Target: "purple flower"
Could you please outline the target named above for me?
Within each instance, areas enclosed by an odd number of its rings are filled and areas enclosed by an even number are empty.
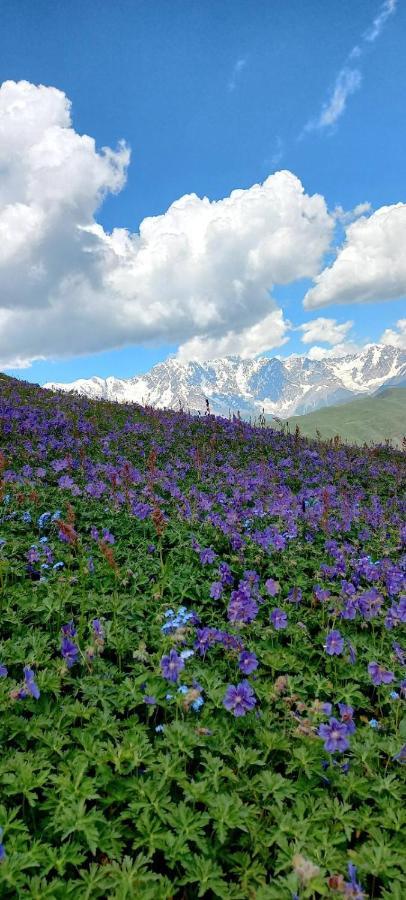
[[[8,673],[8,671],[7,667],[2,664],[0,664],[0,677],[6,677]]]
[[[194,645],[195,649],[199,650],[200,655],[204,655],[208,648],[212,646],[218,640],[218,636],[220,633],[217,629],[206,627],[196,630],[196,640]]]
[[[221,562],[219,566],[219,577],[223,585],[227,585],[232,586],[234,581],[229,565],[225,562]]]
[[[392,646],[393,650],[398,660],[402,666],[405,666],[406,662],[406,656],[405,652],[400,645],[400,644],[395,641],[392,644]]]
[[[356,868],[354,864],[350,863],[348,865],[348,874],[350,881],[344,883],[345,891],[345,896],[353,898],[353,900],[363,900],[365,895],[360,884],[356,880]]]
[[[213,563],[217,555],[211,548],[202,548],[199,553],[200,562],[205,565]]]
[[[270,578],[266,580],[265,585],[268,594],[272,597],[273,597],[278,593],[279,589],[279,585],[277,581],[271,578]]]
[[[73,665],[77,662],[79,654],[79,649],[75,642],[68,637],[63,636],[61,642],[61,654],[66,663],[69,670]]]
[[[344,648],[344,640],[339,631],[337,630],[332,630],[328,635],[324,646],[326,651],[328,655],[341,655]]]
[[[351,706],[341,703],[338,704],[341,720],[347,727],[347,733],[350,734],[354,733],[356,727],[353,718],[354,710]]]
[[[240,653],[238,662],[239,668],[243,673],[243,674],[248,675],[254,671],[258,666],[258,660],[255,654],[246,650],[245,650]]]
[[[180,672],[184,669],[185,665],[184,661],[173,648],[169,654],[162,657],[160,665],[163,677],[172,682],[177,682]]]
[[[323,589],[322,586],[317,584],[313,587],[313,591],[314,595],[319,602],[325,602],[330,596],[330,591],[326,589]]]
[[[32,564],[39,561],[40,559],[40,555],[36,546],[32,546],[27,553],[27,559],[28,563]]]
[[[61,489],[69,489],[73,487],[74,483],[74,481],[71,476],[68,475],[64,475],[59,478],[58,483],[58,487]]]
[[[30,695],[36,699],[39,699],[40,695],[39,689],[35,681],[35,675],[33,670],[29,666],[25,666],[23,670],[24,672],[24,681],[22,687],[18,691],[18,699],[24,699]]]
[[[144,695],[143,700],[144,703],[151,706],[156,705],[156,698],[152,695]]]
[[[334,718],[330,718],[329,723],[320,725],[318,731],[318,735],[325,741],[324,747],[330,754],[336,751],[343,752],[349,748],[349,743],[347,737],[348,733],[346,725]]]
[[[226,709],[231,712],[237,717],[245,715],[246,713],[254,708],[256,704],[256,700],[254,692],[248,681],[244,680],[239,685],[228,685],[223,701],[223,704]]]
[[[104,642],[105,636],[105,630],[100,620],[96,618],[92,620],[91,624],[93,635],[98,642]]]
[[[258,613],[258,606],[254,599],[248,595],[245,591],[239,589],[232,592],[230,601],[227,612],[229,621],[233,624],[239,622],[244,623],[248,623],[254,620]]]
[[[223,586],[221,582],[220,581],[216,581],[211,584],[210,592],[210,596],[211,598],[216,600],[220,599],[221,596],[223,592]]]
[[[287,627],[287,614],[281,609],[277,607],[272,612],[270,615],[270,620],[275,629],[279,630],[283,629]]]
[[[4,846],[2,842],[3,829],[1,827],[0,830],[0,862],[1,862],[6,858],[6,854]]]
[[[352,643],[347,639],[347,643],[349,654],[349,660],[351,664],[355,664],[356,660],[356,651]]]
[[[298,604],[301,602],[302,598],[302,590],[299,588],[295,586],[289,591],[288,596],[288,600],[293,603]]]
[[[104,542],[104,543],[115,544],[115,540],[114,536],[110,533],[108,529],[104,529],[102,534],[102,538]]]
[[[75,637],[77,633],[77,630],[72,619],[65,625],[63,625],[61,629],[63,636],[71,638]]]
[[[378,686],[382,684],[387,684],[391,683],[394,679],[394,673],[388,670],[381,666],[376,662],[371,662],[368,666],[368,672],[372,681],[374,685]]]
[[[393,759],[398,761],[402,763],[406,761],[406,744],[404,744],[400,750],[393,758]]]

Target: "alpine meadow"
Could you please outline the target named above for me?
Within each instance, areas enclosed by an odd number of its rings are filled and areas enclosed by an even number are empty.
[[[406,900],[406,196],[406,0],[20,0],[0,1],[0,900]]]
[[[3,376],[1,383],[1,580],[2,602],[1,679],[1,896],[48,898],[233,898],[404,897],[404,764],[406,757],[406,719],[400,710],[406,687],[400,631],[405,621],[405,454],[383,447],[358,449],[332,442],[322,443],[209,415],[200,417],[57,394]]]

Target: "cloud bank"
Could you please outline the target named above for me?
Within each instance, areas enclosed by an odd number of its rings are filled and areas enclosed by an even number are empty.
[[[202,341],[213,347],[250,347],[252,355],[264,349],[265,334],[268,348],[284,343],[286,326],[271,296],[272,286],[316,275],[332,238],[335,221],[321,195],[307,195],[299,179],[288,171],[278,172],[246,190],[234,190],[228,197],[214,202],[191,193],[176,200],[163,215],[143,219],[137,233],[118,228],[107,234],[95,217],[105,195],[122,190],[131,154],[125,144],[98,150],[92,137],[78,134],[72,126],[70,103],[64,93],[54,88],[8,81],[0,89],[0,165],[2,173],[0,192],[0,362],[2,367],[28,364],[35,359],[89,353],[135,343],[165,342],[194,347],[201,353]]]

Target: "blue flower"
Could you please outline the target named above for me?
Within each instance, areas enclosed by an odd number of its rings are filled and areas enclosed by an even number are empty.
[[[49,512],[45,512],[38,517],[37,523],[39,530],[40,530],[44,529],[51,518],[51,513]]]
[[[175,683],[178,680],[180,672],[185,666],[184,660],[180,657],[174,649],[171,649],[169,655],[162,656],[161,663],[161,669],[163,677]]]
[[[333,630],[328,634],[325,642],[324,647],[328,655],[341,655],[344,647],[344,640],[342,636],[338,630]]]
[[[254,692],[251,686],[246,679],[237,685],[228,685],[223,701],[223,704],[227,710],[233,713],[237,717],[245,715],[246,713],[254,708],[256,704],[256,700]]]
[[[287,614],[280,608],[276,607],[270,615],[270,619],[271,623],[277,631],[283,629],[287,627]]]
[[[24,680],[23,684],[19,690],[17,695],[18,699],[25,699],[30,695],[36,699],[39,699],[40,695],[40,691],[35,681],[35,675],[33,670],[29,666],[25,666],[23,670],[24,672]]]
[[[72,666],[78,661],[79,651],[77,645],[68,638],[63,638],[61,642],[61,654],[66,663],[69,670]]]
[[[258,668],[258,660],[255,654],[249,651],[245,650],[240,653],[238,662],[239,668],[243,673],[243,674],[248,675]]]
[[[320,725],[318,731],[318,735],[325,741],[324,748],[330,753],[339,752],[343,752],[349,748],[348,735],[347,726],[333,717],[329,721],[329,723]]]
[[[8,673],[8,671],[7,667],[0,663],[0,677],[6,677]]]
[[[0,830],[0,862],[4,861],[6,857],[6,854],[4,846],[2,842],[3,829],[1,827]]]

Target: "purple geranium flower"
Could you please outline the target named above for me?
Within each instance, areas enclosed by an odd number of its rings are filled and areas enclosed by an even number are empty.
[[[223,586],[221,582],[220,581],[216,581],[211,584],[210,592],[210,596],[211,598],[216,600],[220,599],[221,596],[223,592]]]
[[[406,761],[406,744],[404,744],[401,748],[399,752],[392,758],[402,763]]]
[[[278,593],[279,589],[279,585],[277,581],[271,578],[270,578],[266,580],[265,585],[268,594],[272,597],[273,597]]]
[[[347,738],[348,734],[347,726],[333,717],[334,718],[330,718],[329,723],[320,725],[318,730],[318,734],[325,742],[324,746],[327,751],[331,753],[336,751],[343,752],[349,748],[349,743]]]
[[[255,654],[249,651],[245,650],[240,653],[238,662],[239,668],[243,673],[243,674],[248,675],[255,670],[258,666],[258,660]]]
[[[61,640],[61,654],[66,663],[69,670],[73,665],[77,662],[79,654],[79,649],[75,642],[68,637],[63,636]]]
[[[270,615],[270,620],[275,629],[279,630],[283,629],[287,627],[287,614],[281,609],[277,607],[272,612]]]
[[[239,685],[228,685],[223,701],[223,704],[226,709],[231,712],[237,717],[245,715],[246,713],[254,708],[256,704],[256,700],[254,692],[248,681],[244,680]]]
[[[382,684],[387,684],[391,683],[394,679],[394,673],[388,670],[381,666],[376,662],[372,661],[368,666],[368,672],[374,685],[378,686]]]
[[[22,686],[18,692],[18,699],[24,699],[30,695],[36,699],[39,699],[40,695],[40,691],[35,681],[35,675],[33,670],[29,666],[25,666],[23,670],[24,672],[24,682]]]
[[[348,874],[350,881],[348,882],[344,882],[345,892],[345,896],[353,898],[353,900],[362,900],[365,896],[364,892],[361,886],[356,879],[356,868],[354,864],[350,863],[348,865]]]
[[[180,672],[184,669],[185,665],[184,661],[173,648],[169,654],[162,657],[160,665],[163,677],[172,682],[177,682]]]
[[[255,600],[244,591],[239,589],[232,592],[230,602],[228,608],[228,618],[231,623],[235,623],[239,622],[244,623],[248,623],[254,620],[258,612],[258,606]]]
[[[6,854],[4,846],[2,842],[3,829],[1,827],[0,830],[0,862],[1,862],[6,858]]]
[[[105,630],[100,620],[96,618],[92,620],[91,624],[93,635],[96,640],[100,642],[104,642],[105,636]]]
[[[8,673],[8,671],[7,667],[2,664],[0,664],[0,677],[6,677]]]
[[[341,703],[338,704],[341,720],[347,727],[347,733],[350,734],[354,733],[356,727],[353,718],[354,710],[351,706]]]
[[[202,548],[199,553],[200,562],[204,565],[213,563],[217,555],[212,548]]]
[[[65,625],[63,625],[61,629],[63,636],[71,638],[75,637],[77,633],[77,630],[74,624],[73,620],[71,620]]]
[[[344,640],[342,636],[338,630],[333,630],[327,635],[326,642],[324,646],[326,651],[328,655],[341,655],[344,648]]]
[[[398,642],[394,641],[392,645],[393,650],[398,660],[403,667],[406,663],[406,656],[405,652],[401,646]]]

